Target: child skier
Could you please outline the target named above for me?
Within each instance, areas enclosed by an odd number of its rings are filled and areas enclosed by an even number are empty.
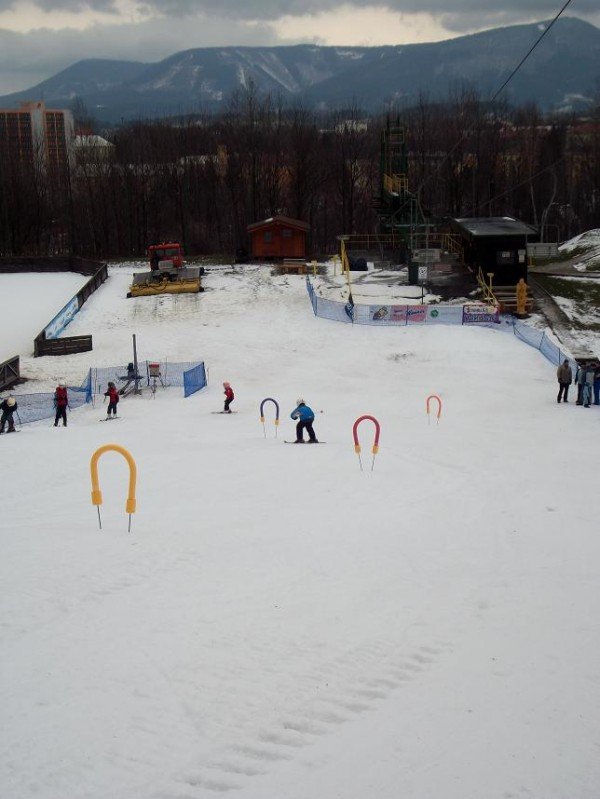
[[[225,395],[224,409],[224,413],[231,413],[230,406],[231,403],[234,399],[234,393],[229,382],[223,382],[224,393]]]
[[[14,424],[13,416],[16,411],[18,406],[14,396],[10,396],[0,403],[0,409],[1,413],[0,420],[0,434],[4,432],[5,425],[8,424],[8,433],[16,432]]]
[[[304,443],[303,434],[304,429],[307,430],[309,437],[308,443],[318,443],[316,436],[313,429],[314,413],[310,407],[306,405],[303,399],[299,398],[297,401],[297,406],[290,415],[291,419],[298,420],[296,427],[296,441],[293,443]]]
[[[56,412],[54,426],[58,426],[59,420],[63,419],[63,426],[67,426],[67,407],[69,407],[68,393],[64,382],[59,382],[54,395],[54,405]]]
[[[111,419],[111,412],[115,418],[117,414],[117,405],[119,401],[119,393],[116,387],[114,382],[108,382],[108,389],[103,396],[108,397],[109,401],[107,412],[107,419]]]

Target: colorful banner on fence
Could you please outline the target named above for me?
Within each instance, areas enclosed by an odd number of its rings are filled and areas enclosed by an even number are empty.
[[[416,305],[412,306],[407,306],[407,324],[422,324],[426,322],[427,318],[427,306],[423,305]]]
[[[73,319],[79,309],[79,304],[78,297],[74,296],[61,310],[46,327],[44,331],[46,339],[54,339],[58,338],[60,334]]]
[[[468,304],[463,306],[463,324],[482,324],[499,323],[500,321],[498,308],[491,306],[480,304]]]
[[[430,306],[427,307],[427,324],[446,324],[461,325],[463,318],[463,305],[443,305]]]

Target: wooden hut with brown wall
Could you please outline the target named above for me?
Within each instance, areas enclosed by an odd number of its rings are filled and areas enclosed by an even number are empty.
[[[306,239],[310,226],[303,221],[280,215],[272,217],[249,225],[247,229],[250,240],[250,251],[252,259],[257,260],[306,259]]]

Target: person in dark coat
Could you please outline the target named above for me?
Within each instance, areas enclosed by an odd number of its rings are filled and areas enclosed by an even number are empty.
[[[63,422],[63,426],[67,426],[67,409],[69,406],[68,393],[65,385],[62,381],[58,385],[55,391],[54,398],[54,406],[56,410],[54,426],[58,426],[59,421],[61,418]]]
[[[111,419],[111,413],[115,418],[117,414],[117,405],[119,401],[119,393],[116,387],[114,382],[109,382],[107,392],[103,395],[108,398],[109,402],[107,412],[107,419]]]
[[[593,391],[594,393],[594,405],[600,405],[600,363],[595,363],[595,371]]]
[[[309,436],[309,441],[306,443],[318,443],[313,427],[314,418],[314,413],[310,407],[306,405],[303,399],[299,398],[297,401],[297,406],[290,415],[292,419],[297,420],[296,431],[296,441],[293,443],[304,443],[303,435],[303,431],[306,430]]]
[[[585,365],[579,364],[577,370],[575,378],[575,383],[577,387],[577,398],[576,405],[583,405],[583,400],[584,388],[586,377],[586,369]]]
[[[16,432],[14,424],[14,414],[17,410],[18,406],[16,399],[12,396],[10,396],[0,403],[0,409],[1,413],[0,420],[0,433],[4,433],[5,426],[8,425],[7,433]]]
[[[230,403],[234,400],[235,396],[232,388],[229,382],[223,382],[224,394],[225,394],[224,409],[224,413],[233,413],[230,409]]]
[[[557,377],[559,384],[559,390],[557,398],[557,402],[560,403],[562,398],[563,402],[568,402],[568,391],[573,378],[572,371],[568,359],[565,359],[561,365],[557,368]]]

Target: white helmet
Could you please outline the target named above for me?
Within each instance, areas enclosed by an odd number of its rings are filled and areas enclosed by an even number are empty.
[[[16,403],[16,401],[14,397],[13,396],[9,396],[7,399],[7,404],[9,407],[13,407]]]
[[[298,398],[296,401],[297,405],[305,404],[304,403],[304,399],[302,398]]]
[[[58,386],[62,388],[66,387],[65,386],[65,382],[63,381],[59,381]]]

